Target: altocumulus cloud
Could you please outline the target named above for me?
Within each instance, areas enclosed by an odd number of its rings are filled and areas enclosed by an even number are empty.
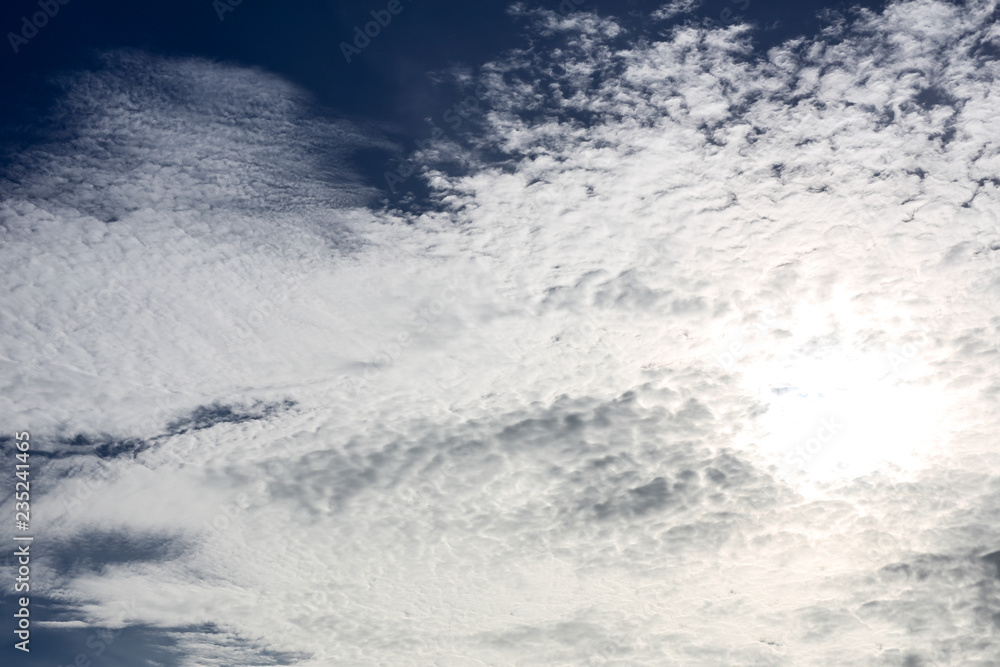
[[[85,529],[132,555],[73,565],[65,548],[42,581],[88,625],[111,624],[120,598],[135,601],[125,625],[162,630],[187,664],[519,664],[988,665],[1000,654],[998,580],[997,347],[1000,159],[992,125],[998,98],[996,4],[919,1],[828,17],[824,32],[755,53],[748,26],[708,29],[682,21],[654,40],[630,40],[626,25],[582,10],[567,16],[515,8],[545,40],[481,67],[474,84],[486,90],[474,145],[464,153],[453,142],[419,163],[440,206],[419,215],[376,210],[344,165],[352,148],[383,144],[368,131],[318,120],[296,89],[262,73],[205,63],[114,54],[103,69],[66,78],[67,135],[20,155],[3,181],[4,416],[63,439],[143,438],[133,455],[101,459],[85,452],[50,459],[55,483],[37,502],[59,545],[79,544]]]

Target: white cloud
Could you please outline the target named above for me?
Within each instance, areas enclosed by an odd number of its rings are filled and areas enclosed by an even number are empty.
[[[172,629],[214,623],[226,637],[178,633],[180,644],[200,664],[252,664],[244,641],[308,657],[303,664],[991,664],[997,649],[996,565],[982,556],[997,550],[997,356],[998,152],[991,128],[998,62],[974,55],[994,4],[898,3],[812,41],[801,39],[754,58],[743,26],[714,31],[678,26],[665,40],[621,49],[616,22],[587,13],[543,18],[540,29],[566,35],[561,52],[520,51],[484,68],[490,111],[477,145],[509,153],[509,169],[483,165],[460,177],[434,171],[431,184],[448,207],[412,218],[364,209],[347,173],[323,173],[311,148],[326,140],[341,149],[375,140],[310,118],[298,92],[266,75],[211,64],[119,57],[111,70],[70,79],[67,105],[80,113],[68,141],[31,151],[4,185],[4,297],[5,422],[24,421],[45,435],[101,432],[159,438],[132,460],[116,458],[86,500],[66,510],[60,496],[98,474],[93,465],[53,460],[50,470],[76,473],[37,503],[54,537],[76,534],[84,524],[137,533],[169,533],[191,547],[172,559],[125,563],[63,579],[48,592],[81,601],[84,621],[107,621],[117,598],[135,599],[133,623]],[[855,390],[835,407],[864,425],[864,470],[821,467],[852,450],[834,443],[798,478],[781,468],[785,434],[815,434],[828,416],[821,405],[805,421],[785,397],[791,386],[814,395]],[[294,408],[167,435],[164,425],[198,405],[287,399]],[[926,448],[910,446],[907,408],[918,394],[932,413]],[[859,384],[841,381],[838,366],[888,364]],[[22,370],[54,338],[48,364]],[[872,411],[871,396],[892,407],[895,423]],[[119,283],[89,309],[87,299],[117,276]]]
[[[671,19],[679,15],[690,13],[699,7],[701,4],[700,0],[674,0],[674,1],[664,5],[659,9],[652,13],[651,18],[659,20],[666,20]]]

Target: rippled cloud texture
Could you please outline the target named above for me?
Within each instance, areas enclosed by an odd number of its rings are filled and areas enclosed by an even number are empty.
[[[755,52],[749,26],[667,25],[658,39],[635,40],[623,25],[580,8],[568,15],[515,7],[541,41],[485,65],[469,82],[484,100],[470,147],[444,137],[417,157],[438,206],[421,214],[374,208],[379,196],[346,167],[352,149],[390,146],[367,129],[321,120],[304,94],[270,74],[197,60],[166,60],[131,52],[109,54],[101,70],[68,74],[52,123],[64,133],[17,155],[0,182],[3,422],[28,425],[48,452],[34,506],[50,546],[39,566],[40,594],[64,606],[49,628],[101,626],[166,635],[178,665],[996,665],[1000,623],[1000,411],[1000,150],[996,129],[1000,43],[996,2],[953,4],[923,0],[892,4],[882,13],[828,14],[823,33]],[[682,16],[694,3],[673,3],[658,18]]]

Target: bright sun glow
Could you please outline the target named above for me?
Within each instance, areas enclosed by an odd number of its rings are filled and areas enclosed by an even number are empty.
[[[761,365],[748,370],[744,377],[749,389],[757,393],[769,409],[761,418],[756,442],[768,458],[775,461],[788,478],[822,482],[865,474],[887,465],[907,470],[918,464],[919,455],[934,444],[942,406],[934,391],[917,383],[914,378],[920,375],[919,361],[896,354],[877,354],[839,351],[809,358],[799,358],[783,364]]]

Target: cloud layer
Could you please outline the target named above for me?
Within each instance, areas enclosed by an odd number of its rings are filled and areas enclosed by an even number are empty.
[[[264,73],[204,62],[115,53],[100,70],[67,76],[65,100],[54,113],[63,134],[16,157],[2,180],[3,422],[29,426],[50,449],[35,506],[52,546],[41,592],[73,609],[60,621],[169,632],[183,664],[990,665],[998,652],[998,573],[997,342],[1000,323],[1000,153],[991,126],[998,98],[996,4],[917,1],[829,17],[826,31],[758,54],[748,26],[708,29],[682,19],[692,3],[673,3],[658,14],[681,20],[654,40],[636,40],[625,23],[590,13],[526,12],[540,41],[480,69],[483,111],[470,147],[444,138],[418,156],[439,207],[421,214],[369,209],[372,196],[345,166],[354,148],[388,145],[356,127],[322,120],[302,93]]]

